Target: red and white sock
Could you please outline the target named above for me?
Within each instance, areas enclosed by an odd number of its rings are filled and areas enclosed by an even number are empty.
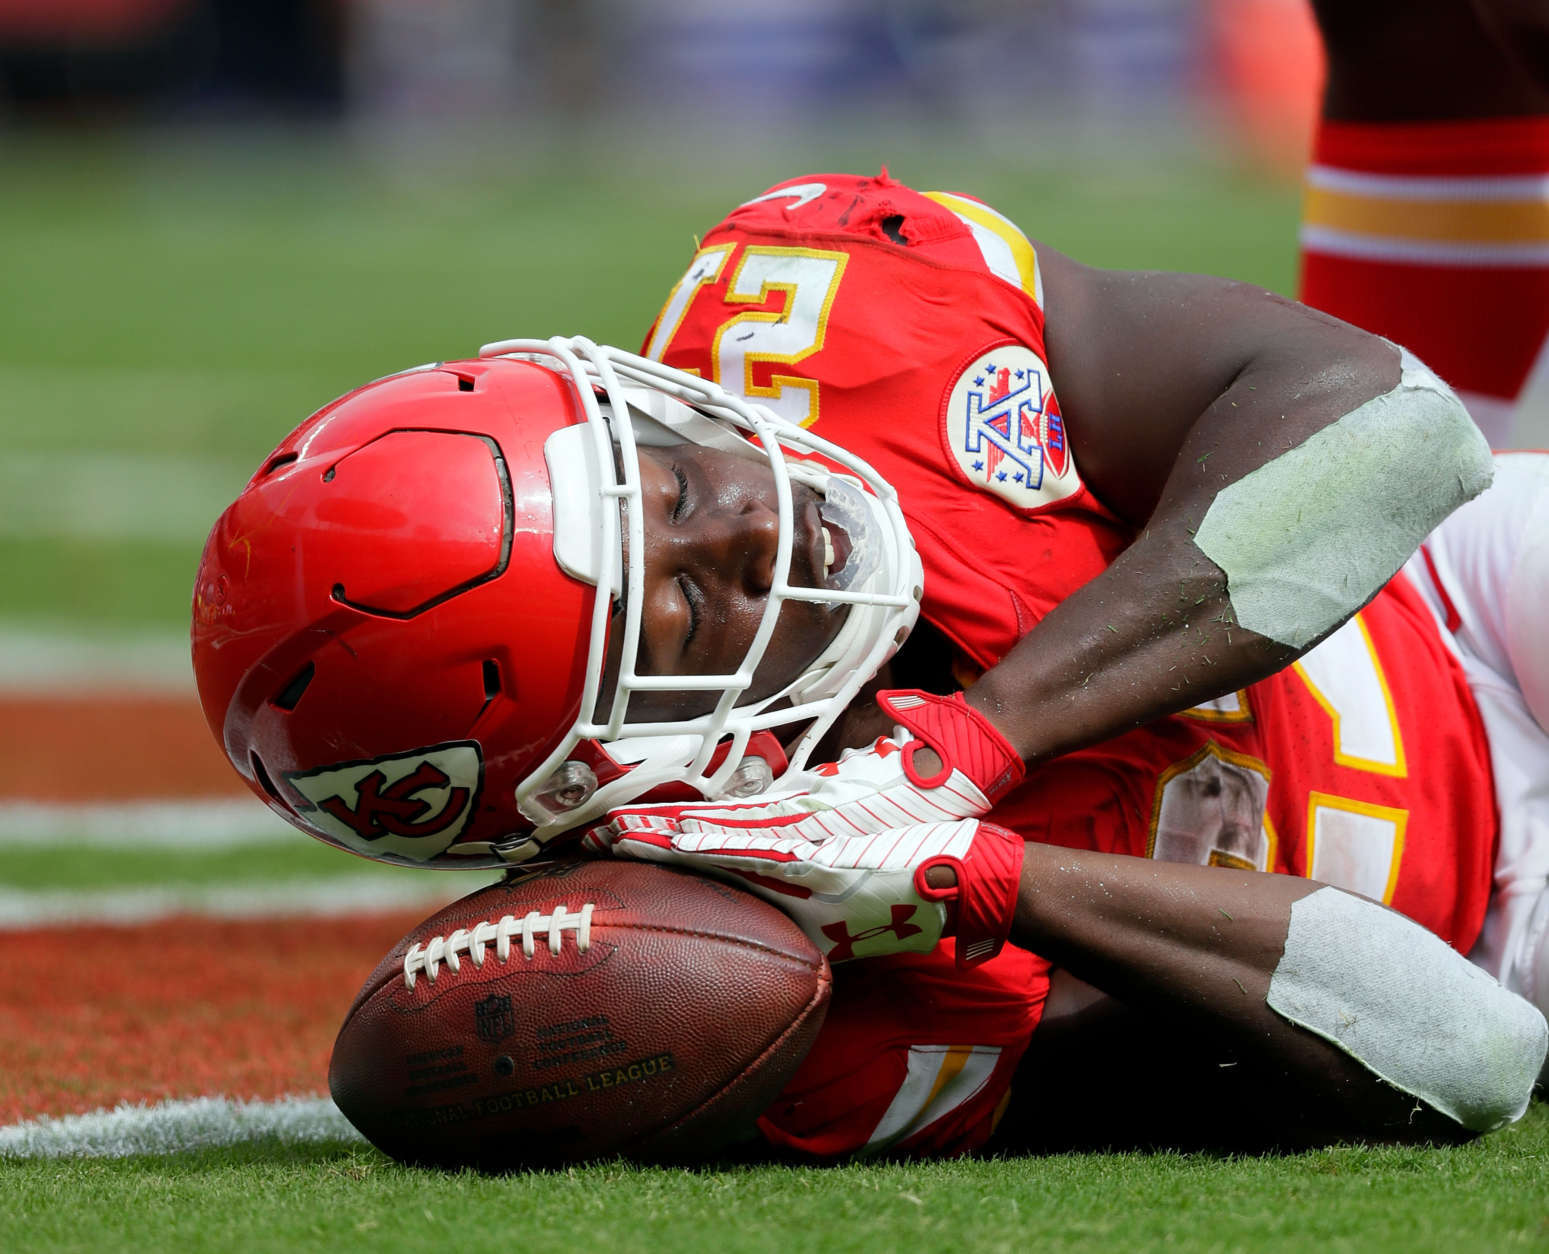
[[[1428,123],[1320,123],[1304,187],[1301,300],[1410,348],[1455,388],[1494,447],[1540,443],[1539,424],[1549,431],[1549,355],[1542,352],[1549,326],[1549,116]]]

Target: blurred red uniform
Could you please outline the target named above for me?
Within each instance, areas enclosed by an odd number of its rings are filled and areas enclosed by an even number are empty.
[[[914,191],[889,179],[817,174],[789,182],[741,206],[709,234],[648,335],[645,353],[758,400],[864,457],[896,487],[926,570],[922,616],[956,646],[961,681],[994,664],[1051,608],[1109,564],[1135,534],[1085,488],[1049,372],[1037,251],[1013,224],[975,199]],[[1487,744],[1462,672],[1416,592],[1402,579],[1292,669],[1230,697],[1043,766],[988,816],[1032,839],[1125,853],[1307,875],[1390,902],[1466,953],[1478,935],[1488,899],[1496,824]],[[821,1040],[763,1126],[773,1141],[826,1154],[874,1148],[936,1153],[970,1151],[988,1138],[1015,1066],[1043,1010],[1047,964],[1011,950],[976,971],[957,972],[948,955],[873,960],[840,970],[839,994]]]
[[[1320,121],[1306,177],[1301,244],[1301,299],[1348,322],[1407,345],[1456,388],[1493,447],[1519,447],[1542,441],[1543,417],[1513,412],[1520,393],[1540,389],[1549,311],[1549,116],[1523,116],[1404,122]]]

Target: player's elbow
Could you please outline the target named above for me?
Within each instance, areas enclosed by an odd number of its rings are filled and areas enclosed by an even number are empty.
[[[1455,391],[1409,349],[1340,324],[1341,337],[1333,343],[1320,371],[1303,383],[1305,393],[1343,401],[1329,406],[1337,415],[1291,455],[1314,452],[1340,465],[1345,484],[1365,495],[1399,507],[1417,542],[1454,509],[1488,487],[1494,472],[1490,448]],[[1326,486],[1337,489],[1340,479],[1333,475]]]
[[[1490,484],[1494,471],[1490,447],[1455,391],[1409,350],[1394,346],[1400,355],[1401,378],[1396,389],[1368,404],[1390,404],[1395,414],[1390,424],[1403,449],[1420,458],[1434,459],[1442,473],[1450,472],[1454,480],[1432,498],[1432,528],[1454,509],[1484,490]]]
[[[1414,922],[1365,898],[1324,886],[1294,903],[1283,954],[1271,980],[1267,1001],[1272,1011],[1324,1040],[1397,1089],[1416,1098],[1472,1132],[1485,1132],[1517,1119],[1525,1110],[1549,1049],[1549,1026],[1539,1011]]]
[[[1447,515],[1487,487],[1494,473],[1490,450],[1455,393],[1411,353],[1381,341],[1368,341],[1360,347],[1358,369],[1327,364],[1316,384],[1328,395],[1368,397],[1295,446],[1217,493],[1194,536],[1194,544],[1224,572],[1238,624],[1298,649],[1310,646],[1373,597]],[[1373,373],[1372,342],[1386,357],[1386,368]],[[1399,355],[1399,379],[1391,383],[1394,353]],[[1372,396],[1373,385],[1388,389]]]
[[[1520,1118],[1542,1073],[1549,1042],[1549,1023],[1531,1003],[1497,986],[1493,994],[1478,1007],[1479,1027],[1472,1051],[1475,1077],[1462,1085],[1452,1114],[1464,1127],[1477,1132],[1490,1131]]]

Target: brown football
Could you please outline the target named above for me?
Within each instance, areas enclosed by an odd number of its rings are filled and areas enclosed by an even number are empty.
[[[701,1161],[746,1132],[792,1074],[821,1028],[832,984],[826,960],[788,917],[747,892],[711,880],[636,862],[576,861],[481,889],[439,911],[411,931],[379,964],[351,1005],[334,1046],[328,1082],[336,1105],[373,1144],[403,1162],[493,1170],[556,1165],[617,1153],[648,1160]]]

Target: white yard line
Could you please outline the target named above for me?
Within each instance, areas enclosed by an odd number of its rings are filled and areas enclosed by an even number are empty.
[[[285,917],[332,917],[400,909],[422,909],[427,913],[473,890],[461,876],[453,881],[435,874],[405,870],[401,878],[357,874],[318,879],[269,880],[250,884],[194,884],[106,889],[48,889],[31,891],[0,887],[0,931],[74,924],[130,925],[184,915],[218,919],[247,919]]]
[[[362,1138],[327,1097],[294,1096],[272,1101],[239,1101],[213,1097],[148,1104],[123,1103],[114,1109],[61,1117],[48,1117],[0,1127],[0,1160],[75,1157],[117,1157],[176,1154],[276,1137],[281,1143],[359,1142]]]
[[[253,797],[236,797],[230,800],[126,800],[122,802],[49,803],[0,801],[0,853],[17,848],[107,848],[111,850],[226,850],[244,845],[280,845],[309,839]]]
[[[63,538],[110,541],[139,540],[187,543],[196,550],[223,509],[241,489],[253,467],[236,459],[126,452],[98,453],[9,450],[0,459],[0,499],[6,502],[0,514],[0,536],[28,538]]]
[[[309,839],[252,797],[226,800],[164,800],[103,803],[56,804],[20,801],[0,801],[0,853],[19,848],[92,848],[118,850],[225,850],[241,846],[299,843]]]
[[[0,694],[48,695],[78,693],[106,693],[114,696],[144,692],[185,694],[192,701],[195,693],[187,633],[179,631],[110,633],[83,632],[78,625],[67,623],[25,626],[0,620]]]

